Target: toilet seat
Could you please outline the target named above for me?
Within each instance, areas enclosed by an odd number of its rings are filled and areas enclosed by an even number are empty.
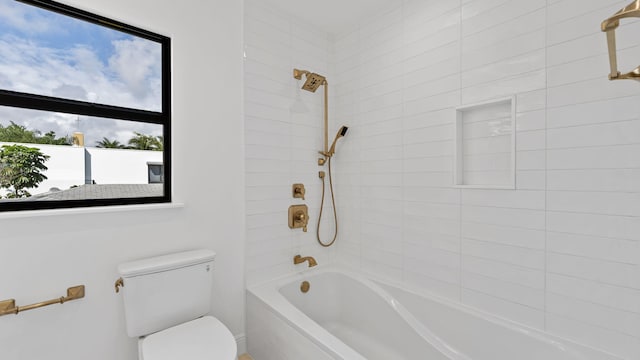
[[[210,316],[203,317],[153,334],[139,340],[139,360],[235,360],[237,355],[237,348],[235,340],[231,333],[217,318]]]

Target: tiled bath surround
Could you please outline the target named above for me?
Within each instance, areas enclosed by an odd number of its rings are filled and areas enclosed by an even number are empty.
[[[333,261],[428,290],[486,311],[611,352],[629,360],[640,354],[640,87],[636,81],[609,82],[605,36],[599,29],[599,22],[626,5],[628,1],[479,0],[475,1],[405,0],[358,24],[350,31],[330,35],[308,29],[281,11],[270,9],[258,1],[247,1],[245,38],[248,58],[245,62],[248,226],[248,283],[295,271],[290,259],[298,250],[317,257],[321,264]],[[454,189],[453,185],[455,107],[516,95],[516,190]],[[289,188],[292,182],[304,181],[308,188],[307,202],[316,217],[320,194],[315,153],[321,146],[321,95],[300,92],[290,70],[297,66],[327,75],[331,88],[331,135],[342,123],[352,127],[339,145],[335,164],[341,233],[336,247],[327,251],[315,245],[314,224],[307,234],[287,229],[285,208],[294,203]],[[640,22],[628,20],[618,29],[620,69],[633,69],[640,58]],[[300,115],[288,111],[299,94],[311,112]]]
[[[247,0],[245,6],[245,123],[247,195],[247,280],[249,284],[269,279],[298,270],[304,270],[304,264],[294,267],[292,261],[294,254],[313,255],[320,264],[327,264],[334,249],[322,251],[316,242],[315,235],[321,188],[316,161],[319,155],[317,151],[322,148],[323,96],[322,87],[315,93],[299,90],[303,83],[293,78],[293,68],[308,69],[328,77],[332,81],[329,66],[329,56],[330,42],[326,34],[310,27],[294,18],[274,10],[259,0]],[[309,206],[310,219],[307,233],[300,229],[292,230],[288,228],[287,210],[290,205],[305,203]],[[306,187],[306,200],[293,199],[291,186],[295,183],[303,183]],[[307,107],[307,112],[290,111],[295,106]]]

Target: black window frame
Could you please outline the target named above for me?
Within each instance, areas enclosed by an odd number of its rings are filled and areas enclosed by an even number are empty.
[[[0,202],[0,212],[13,211],[88,207],[103,206],[167,203],[172,202],[171,169],[171,138],[171,38],[161,35],[92,13],[53,1],[43,0],[14,0],[16,1],[75,18],[159,43],[161,47],[161,74],[162,99],[160,112],[143,110],[117,106],[33,94],[0,89],[0,106],[65,113],[72,114],[162,125],[164,142],[163,147],[163,163],[166,176],[162,196],[122,198],[73,200],[58,201],[54,200],[14,201]]]

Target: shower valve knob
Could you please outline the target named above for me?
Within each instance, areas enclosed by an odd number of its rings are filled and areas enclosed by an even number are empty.
[[[306,190],[304,184],[293,184],[292,188],[293,198],[301,198],[302,200],[306,200],[305,199]]]
[[[289,207],[289,227],[292,229],[298,228],[302,228],[304,232],[307,232],[308,218],[309,220],[308,211],[308,207],[305,205],[294,205]]]

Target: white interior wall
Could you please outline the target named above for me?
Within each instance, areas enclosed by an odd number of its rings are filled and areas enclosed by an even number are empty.
[[[338,118],[354,118],[355,124],[336,157],[343,232],[338,244],[338,262],[442,295],[536,328],[543,329],[633,360],[640,351],[640,209],[637,205],[640,194],[640,148],[639,88],[635,81],[608,82],[608,60],[605,36],[599,29],[600,22],[624,6],[629,1],[517,0],[411,1],[361,22],[353,31],[336,36],[335,48]],[[516,95],[517,101],[517,190],[458,189],[453,187],[455,107]],[[625,72],[635,67],[640,54],[639,21],[627,20],[618,31],[620,66]]]
[[[598,24],[625,5],[626,1],[469,0],[407,1],[358,22],[353,29],[330,38],[328,66],[300,61],[319,49],[298,48],[304,32],[292,17],[254,1],[247,2],[246,69],[248,276],[250,283],[297,271],[289,259],[301,248],[326,263],[333,261],[432,292],[633,360],[640,351],[640,210],[637,206],[640,189],[638,86],[634,81],[609,82],[606,42]],[[287,109],[296,99],[297,84],[291,78],[291,67],[306,67],[319,72],[328,69],[331,96],[330,137],[341,124],[351,125],[348,135],[339,143],[335,161],[341,235],[335,250],[313,247],[314,234],[303,234],[286,228],[286,207],[297,202],[290,197],[292,158],[305,181],[317,182],[314,150],[320,146],[320,108],[312,107],[313,119],[303,137],[313,146],[303,153],[290,144],[302,141],[293,130],[297,119]],[[455,107],[516,95],[517,129],[516,190],[460,189],[453,187]],[[621,69],[633,69],[639,56],[638,21],[626,20],[618,31]],[[308,185],[310,207],[318,209],[319,189]]]
[[[205,247],[217,252],[215,271],[215,295],[212,313],[223,321],[237,337],[244,335],[244,160],[242,108],[242,2],[231,0],[195,1],[188,4],[146,0],[134,1],[72,0],[65,3],[172,37],[174,201],[185,207],[112,211],[81,210],[10,214],[0,214],[0,299],[15,298],[19,306],[61,296],[70,285],[86,284],[86,297],[80,300],[0,318],[0,358],[13,360],[58,359],[137,360],[136,340],[126,337],[121,299],[114,291],[118,263],[174,251]]]

